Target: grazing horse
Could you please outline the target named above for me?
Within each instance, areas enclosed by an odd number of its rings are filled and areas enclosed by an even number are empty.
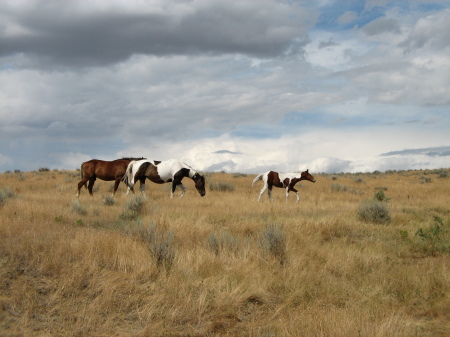
[[[145,198],[145,179],[147,178],[155,183],[160,184],[171,182],[172,184],[170,198],[173,198],[174,192],[178,185],[182,190],[181,197],[184,196],[186,189],[181,181],[185,177],[189,177],[194,181],[196,189],[202,197],[205,195],[205,177],[186,164],[180,161],[173,159],[163,161],[155,161],[147,160],[131,161],[122,180],[123,180],[130,189],[131,189],[138,180],[141,182],[140,189]]]
[[[114,196],[121,180],[125,173],[129,163],[134,160],[139,160],[144,158],[124,158],[111,161],[105,161],[94,159],[87,161],[82,163],[80,169],[81,176],[81,180],[78,184],[78,191],[76,195],[78,197],[80,194],[81,187],[84,185],[89,190],[89,194],[93,196],[93,186],[97,178],[107,181],[115,180],[113,195]],[[88,187],[87,184],[88,180],[89,182]]]
[[[278,173],[273,171],[269,171],[265,173],[259,175],[253,180],[252,185],[259,180],[264,180],[264,186],[261,190],[258,198],[258,202],[267,188],[269,197],[273,202],[272,193],[272,188],[273,186],[286,189],[286,202],[290,191],[296,192],[297,203],[300,199],[299,193],[294,187],[296,183],[302,180],[307,180],[316,183],[314,178],[307,170],[303,172],[283,173]]]

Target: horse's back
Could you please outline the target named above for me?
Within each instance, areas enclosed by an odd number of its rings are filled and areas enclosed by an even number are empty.
[[[170,159],[168,160],[162,161],[156,166],[159,177],[163,180],[165,180],[172,179],[175,173],[186,167],[178,160],[174,159]]]

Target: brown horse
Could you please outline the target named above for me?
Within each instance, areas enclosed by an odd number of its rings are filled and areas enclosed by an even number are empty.
[[[115,181],[113,195],[114,196],[120,182],[122,178],[125,174],[129,163],[133,160],[139,160],[145,158],[124,158],[111,161],[106,161],[94,159],[87,161],[82,163],[80,168],[81,176],[81,180],[78,184],[78,191],[76,195],[78,197],[80,193],[81,188],[83,185],[88,188],[90,195],[93,195],[93,186],[97,178],[106,181]],[[88,187],[87,184],[88,180],[89,182]]]
[[[314,183],[316,181],[312,175],[307,170],[300,173],[299,172],[287,173],[278,173],[273,171],[269,171],[263,174],[258,175],[253,181],[252,185],[259,180],[264,180],[264,186],[261,190],[258,198],[258,202],[267,188],[269,197],[273,202],[272,193],[272,188],[273,186],[286,189],[286,202],[288,197],[289,191],[292,191],[296,193],[297,198],[296,202],[298,202],[300,199],[299,193],[294,187],[296,183],[302,180],[307,180]]]

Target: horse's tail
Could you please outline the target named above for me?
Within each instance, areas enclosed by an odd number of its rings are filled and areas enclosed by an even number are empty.
[[[85,163],[84,161],[80,166],[80,173],[81,179],[82,181],[84,176],[83,171],[83,166]],[[84,186],[87,190],[87,180],[84,185]]]
[[[258,174],[260,175],[256,176],[252,183],[252,186],[255,185],[253,184],[259,180],[262,180],[263,174]]]
[[[128,187],[132,188],[133,186],[132,181],[131,183],[132,177],[131,178],[132,174],[133,165],[135,161],[131,161],[128,165],[125,173],[123,177],[122,176],[122,180]]]

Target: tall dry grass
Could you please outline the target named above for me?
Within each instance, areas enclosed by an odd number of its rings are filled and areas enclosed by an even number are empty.
[[[294,194],[286,203],[283,189],[274,190],[275,201],[271,203],[266,195],[257,203],[261,183],[252,188],[253,175],[209,174],[206,182],[214,187],[201,199],[190,180],[185,181],[188,190],[184,198],[169,199],[169,185],[157,185],[147,182],[147,200],[142,201],[133,196],[125,197],[125,187],[121,184],[114,200],[110,200],[111,183],[99,181],[93,198],[83,189],[79,200],[74,199],[79,175],[71,170],[0,174],[0,336],[363,336],[450,336],[449,264],[450,178],[440,171],[417,171],[363,174],[316,175],[317,183],[300,183],[301,201],[296,204]],[[359,217],[360,207],[381,189],[388,200],[382,201],[389,211],[389,222],[383,223]]]

